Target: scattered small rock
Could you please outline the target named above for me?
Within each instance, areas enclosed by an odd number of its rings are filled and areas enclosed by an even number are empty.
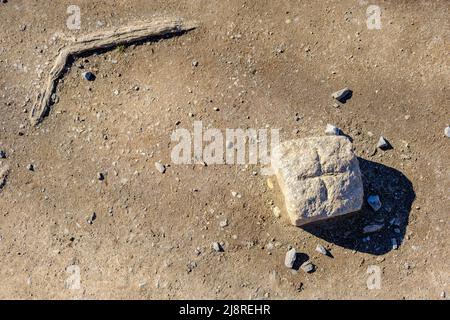
[[[6,152],[2,150],[0,150],[0,159],[5,159],[7,156]]]
[[[196,67],[200,64],[199,63],[197,60],[193,60],[192,62],[192,66],[195,67]]]
[[[297,258],[297,253],[295,249],[296,248],[292,248],[288,251],[287,252],[285,258],[285,265],[286,267],[291,269],[293,268]]]
[[[309,261],[307,261],[303,263],[300,267],[303,271],[307,273],[311,273],[314,272],[315,268],[314,264],[313,264]]]
[[[397,238],[396,240],[396,238],[392,238],[391,241],[392,245],[392,249],[395,250],[399,249],[398,248]]]
[[[328,250],[320,244],[319,243],[316,247],[315,251],[327,256],[328,254]]]
[[[450,126],[447,126],[444,130],[445,137],[446,136],[450,138]]]
[[[232,196],[234,197],[241,198],[241,194],[235,191],[231,191]]]
[[[279,218],[281,215],[281,211],[279,207],[275,206],[272,209],[273,215],[274,213],[275,218]]]
[[[391,144],[382,136],[380,136],[380,137],[377,144],[377,148],[381,149],[382,150],[387,150],[392,148]]]
[[[86,71],[82,73],[82,77],[86,80],[89,81],[93,81],[97,78],[96,77],[93,73],[89,71]]]
[[[327,124],[325,131],[325,134],[328,135],[340,135],[341,131],[340,129],[335,126],[331,124]]]
[[[9,171],[7,167],[1,168],[0,166],[0,191],[6,184],[6,182]],[[1,240],[1,236],[0,238]]]
[[[97,213],[93,212],[92,213],[87,219],[88,224],[93,224],[93,222],[96,218],[96,214]]]
[[[164,165],[159,162],[155,162],[155,167],[160,173],[164,174],[166,170],[166,167]]]
[[[223,228],[227,226],[228,226],[228,220],[226,219],[221,221],[220,220],[219,225],[222,229]]]
[[[213,242],[212,245],[213,250],[217,252],[222,252],[223,250],[223,249],[219,242]]]
[[[31,171],[35,171],[33,170],[35,169],[33,164],[28,164],[26,168],[27,168],[27,170]]]
[[[378,195],[370,195],[367,199],[368,204],[369,204],[374,211],[378,211],[382,206],[380,199]]]
[[[380,231],[384,226],[384,224],[371,224],[373,225],[369,225],[363,228],[363,233],[371,233]]]
[[[350,96],[351,94],[351,90],[347,87],[344,88],[340,90],[335,92],[331,95],[332,97],[340,102],[344,103]]]
[[[97,172],[97,178],[99,181],[103,181],[105,178],[103,173],[99,172],[98,174]]]

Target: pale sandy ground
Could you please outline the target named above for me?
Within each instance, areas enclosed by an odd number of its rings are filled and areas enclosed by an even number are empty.
[[[129,298],[133,299],[172,298],[377,299],[441,299],[444,291],[449,295],[449,163],[450,139],[443,135],[449,120],[449,1],[380,1],[382,29],[369,31],[366,24],[367,1],[61,1],[10,1],[0,4],[0,148],[8,153],[0,164],[10,172],[0,195],[0,298]],[[367,206],[355,215],[304,230],[289,225],[279,189],[268,189],[265,176],[258,174],[260,165],[169,165],[164,175],[156,171],[154,161],[171,164],[170,153],[174,145],[169,136],[177,127],[191,130],[194,120],[201,120],[206,128],[281,128],[282,140],[323,134],[326,123],[333,123],[351,136],[365,176],[365,191],[380,193],[384,207],[375,215]],[[51,41],[56,33],[73,36],[152,17],[173,15],[198,21],[200,27],[189,33],[154,43],[108,52],[77,61],[58,88],[58,101],[48,118],[37,129],[29,126],[27,110],[45,80],[54,55],[64,40]],[[283,266],[288,244],[307,255],[318,268],[314,273],[294,272]],[[389,226],[363,242],[362,228],[373,221],[388,221],[397,215],[403,219],[399,235]],[[67,8],[71,3],[81,7],[81,31],[66,29]],[[351,87],[354,96],[344,105],[336,109],[329,94],[345,86]],[[381,268],[381,289],[367,289],[368,269],[374,265]],[[379,136],[383,135],[395,146],[392,151],[372,153]],[[80,270],[80,288],[67,287],[68,270]],[[328,248],[335,258],[326,257],[314,251],[318,242]],[[80,78],[83,70],[92,70],[98,78],[92,83]],[[212,241],[224,242],[224,252],[218,254],[211,249]],[[398,250],[390,250],[390,240],[394,235],[401,243]],[[98,216],[92,225],[85,220],[94,210]],[[279,220],[272,214],[273,205],[282,208]],[[105,173],[105,181],[97,181],[97,172]],[[228,226],[221,228],[218,223],[227,218]],[[25,167],[31,163],[36,167],[34,173]],[[243,196],[234,198],[232,190]]]

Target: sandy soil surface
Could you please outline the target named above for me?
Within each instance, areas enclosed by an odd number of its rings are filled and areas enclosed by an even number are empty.
[[[443,299],[450,294],[449,249],[450,173],[449,168],[450,140],[443,133],[450,120],[449,1],[376,1],[381,10],[381,29],[368,30],[366,11],[370,3],[362,0],[326,1],[119,1],[42,1],[10,0],[0,4],[0,149],[7,153],[0,163],[5,178],[0,193],[0,298],[133,299],[219,298],[286,299]],[[279,128],[282,140],[323,134],[327,122],[340,127],[352,140],[363,171],[365,194],[379,194],[384,207],[375,213],[366,203],[358,213],[304,228],[290,226],[276,180],[260,174],[260,165],[176,165],[171,163],[172,133],[177,127],[192,130],[194,121],[202,121],[204,128]],[[36,94],[42,89],[58,49],[73,37],[157,16],[176,16],[198,22],[198,28],[185,34],[76,59],[58,86],[56,102],[47,118],[37,127],[30,126],[29,113]],[[313,273],[285,268],[284,259],[289,246],[294,247],[317,267]],[[81,30],[67,29],[67,6],[74,4],[81,8]],[[331,93],[348,85],[354,94],[346,103],[335,108]],[[392,144],[393,150],[373,152],[381,134]],[[367,282],[379,266],[381,288],[368,289]],[[361,230],[374,222],[385,226],[380,231],[367,235]],[[80,74],[87,70],[97,75],[95,81],[85,81]],[[332,258],[314,251],[319,243],[330,251]],[[155,169],[156,160],[167,166],[164,175]],[[213,251],[212,242],[221,242],[224,252]],[[281,208],[281,217],[274,216],[274,207]],[[392,246],[392,237],[399,241],[396,251]],[[95,211],[96,219],[87,222]]]

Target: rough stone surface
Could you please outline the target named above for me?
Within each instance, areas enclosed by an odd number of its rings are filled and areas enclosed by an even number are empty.
[[[391,148],[391,146],[389,142],[382,136],[379,139],[379,140],[377,144],[377,148],[378,148],[382,150],[386,150]]]
[[[326,248],[319,244],[316,247],[315,251],[320,253],[324,255],[328,255],[328,252]]]
[[[165,173],[166,169],[166,167],[162,164],[159,162],[155,162],[155,168],[161,173]]]
[[[350,93],[350,89],[347,87],[346,87],[342,89],[331,94],[332,98],[337,99],[335,100],[341,101],[348,97]]]
[[[285,258],[285,266],[289,268],[293,268],[294,265],[296,260],[297,254],[295,248],[293,248],[288,251],[287,252]]]
[[[287,211],[292,224],[298,226],[312,222],[337,216],[360,210],[363,202],[363,186],[358,161],[353,152],[351,142],[343,136],[324,136],[303,139],[291,140],[282,143],[273,150],[271,164],[275,173],[284,196]]]
[[[217,242],[213,242],[212,245],[213,250],[217,252],[219,252],[223,251],[223,249],[221,245],[219,245],[221,244]]]
[[[303,271],[307,273],[311,273],[314,272],[315,268],[314,264],[311,263],[313,262],[307,261],[303,263],[300,267]]]
[[[96,77],[95,76],[92,72],[86,71],[87,72],[83,72],[82,75],[83,78],[88,81],[94,81]]]
[[[341,130],[335,126],[331,124],[327,124],[325,131],[325,134],[328,135],[340,135]]]

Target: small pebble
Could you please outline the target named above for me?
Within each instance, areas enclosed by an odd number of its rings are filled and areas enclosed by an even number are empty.
[[[0,150],[0,159],[5,159],[7,156],[6,152],[2,150]]]
[[[272,209],[273,215],[274,213],[275,218],[279,218],[281,214],[281,211],[279,207],[275,206]]]
[[[96,218],[96,214],[94,211],[87,219],[88,224],[93,224],[93,222]]]
[[[381,149],[382,150],[386,150],[391,148],[391,146],[389,142],[382,136],[380,136],[380,137],[377,144],[377,148]]]
[[[296,261],[297,257],[297,253],[295,249],[296,248],[292,248],[288,251],[287,252],[285,258],[285,266],[288,268],[292,269]]]
[[[341,102],[346,100],[350,93],[350,89],[346,87],[346,88],[340,90],[335,92],[331,95],[332,97],[333,98]]]
[[[216,242],[213,242],[212,245],[213,250],[217,252],[222,252],[223,250],[222,245],[221,247],[220,243]]]
[[[34,171],[34,165],[32,164],[28,164],[26,168],[28,169],[26,170],[33,171]]]
[[[166,167],[164,165],[159,162],[155,162],[155,167],[160,173],[164,174],[166,170]]]
[[[370,195],[367,199],[368,204],[369,204],[374,211],[378,211],[382,206],[380,199],[378,195]]]
[[[96,77],[95,76],[92,72],[88,71],[84,72],[83,71],[82,76],[83,78],[88,81],[94,81]]]
[[[328,123],[325,130],[325,134],[328,135],[336,135],[334,136],[340,135],[341,131],[340,129],[333,125],[329,124]]]
[[[224,220],[219,222],[219,226],[222,228],[226,227],[227,225],[228,227],[228,220],[226,219]]]
[[[398,248],[398,244],[396,238],[392,238],[391,241],[392,245],[392,249],[395,250],[399,249]]]
[[[371,233],[380,231],[384,226],[384,224],[371,224],[373,225],[369,225],[363,228],[363,233]]]
[[[445,137],[446,136],[450,138],[450,126],[447,126],[444,130]]]
[[[324,255],[328,255],[328,253],[327,249],[320,244],[319,243],[316,247],[315,251],[320,253]]]
[[[311,273],[315,270],[315,266],[309,261],[307,261],[303,263],[300,268],[305,272],[307,273]]]
[[[97,172],[97,178],[99,181],[103,181],[105,178],[103,174],[104,173],[99,172],[98,174]]]
[[[234,197],[241,198],[241,194],[235,191],[231,191],[232,196]]]

